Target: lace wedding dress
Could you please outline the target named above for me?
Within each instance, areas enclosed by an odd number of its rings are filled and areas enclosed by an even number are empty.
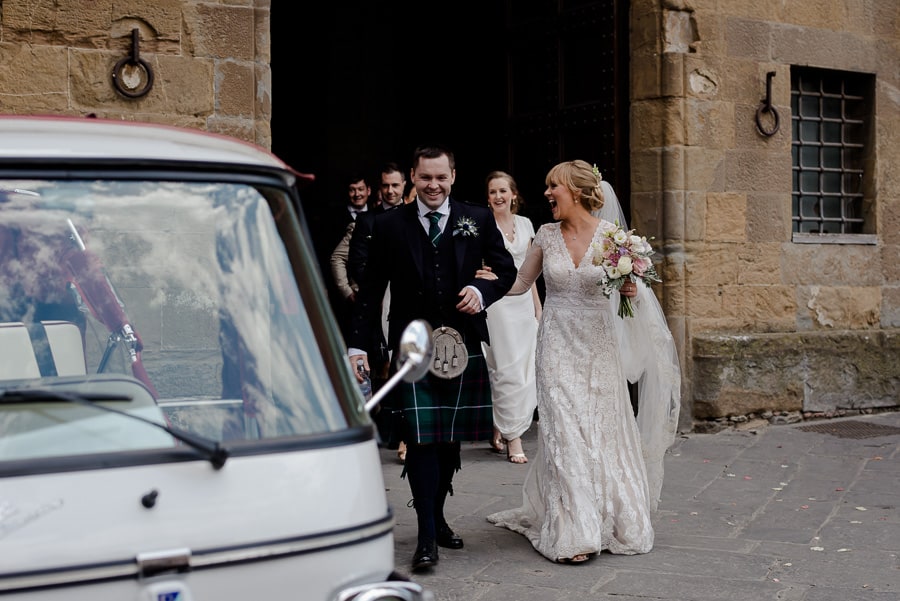
[[[538,447],[524,482],[522,506],[488,515],[489,522],[525,535],[539,553],[552,560],[605,550],[620,554],[646,553],[653,547],[654,537],[650,514],[656,503],[651,497],[638,427],[630,401],[617,330],[623,327],[612,303],[619,302],[616,296],[608,300],[597,283],[603,276],[602,268],[592,264],[593,250],[590,245],[578,265],[574,264],[561,234],[559,223],[548,223],[538,229],[531,252],[522,267],[512,293],[521,293],[543,272],[547,291],[539,330],[536,360],[538,410]],[[636,320],[644,304],[639,297],[635,303]],[[592,241],[599,242],[601,229],[598,225]]]

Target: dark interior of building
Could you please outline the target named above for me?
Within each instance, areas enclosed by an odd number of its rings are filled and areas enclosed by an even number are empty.
[[[452,195],[461,200],[485,204],[484,177],[494,169],[512,172],[527,203],[522,212],[538,225],[551,219],[543,194],[545,172],[557,161],[579,157],[600,164],[605,178],[613,183],[627,211],[627,177],[617,182],[616,173],[627,174],[627,117],[627,58],[627,15],[616,9],[628,3],[624,0],[563,0],[558,3],[535,3],[510,0],[468,0],[337,2],[273,2],[271,10],[272,88],[272,150],[295,169],[315,174],[317,181],[305,190],[304,209],[315,233],[316,216],[347,203],[347,176],[360,171],[371,175],[373,186],[380,164],[395,160],[406,172],[415,146],[435,141],[451,147],[457,156],[457,176]]]

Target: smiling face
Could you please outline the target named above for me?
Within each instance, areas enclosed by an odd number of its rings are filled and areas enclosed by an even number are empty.
[[[498,177],[491,179],[488,183],[488,203],[495,215],[502,213],[512,213],[512,206],[514,195],[511,184],[507,178]]]
[[[381,179],[380,190],[383,203],[388,206],[395,206],[403,202],[404,199],[403,194],[406,182],[401,172],[395,171],[381,174]]]
[[[449,159],[445,154],[435,158],[420,157],[416,165],[412,168],[411,176],[418,198],[431,210],[439,208],[450,194],[455,178],[455,169],[451,168]]]
[[[571,190],[566,186],[553,180],[550,180],[544,194],[549,201],[553,219],[558,221],[566,218],[579,203],[577,203]]]
[[[362,208],[367,204],[371,191],[371,190],[364,180],[360,180],[349,185],[348,190],[349,201],[352,206],[356,208]]]

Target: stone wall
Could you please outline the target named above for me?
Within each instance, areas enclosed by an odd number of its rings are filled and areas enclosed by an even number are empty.
[[[144,121],[186,126],[234,136],[270,149],[271,83],[269,25],[269,0],[223,0],[217,1],[163,0],[1,0],[0,5],[0,112],[22,114],[96,115],[107,118]],[[113,67],[122,59],[131,56],[133,30],[137,30],[139,58],[145,60],[154,77],[152,87],[147,95],[134,99],[118,92],[112,82]],[[126,80],[141,74],[125,73]]]
[[[900,3],[895,0],[623,0],[631,18],[631,150],[632,224],[658,241],[664,283],[657,288],[677,343],[684,373],[681,428],[689,429],[695,416],[714,419],[741,410],[826,410],[829,405],[900,405],[900,355],[895,341],[900,322],[900,104]],[[270,0],[0,0],[0,112],[86,115],[183,125],[231,135],[271,148]],[[874,157],[870,164],[871,244],[796,244],[791,237],[791,183],[790,69],[796,65],[875,74]],[[152,92],[134,100],[117,92],[111,82],[112,67],[131,52],[134,29],[139,32],[139,50],[155,75]],[[780,130],[769,138],[758,133],[754,119],[771,71],[773,104],[780,115]]]
[[[900,4],[893,0],[774,1],[640,0],[632,2],[631,155],[633,224],[662,241],[664,285],[658,290],[679,348],[684,370],[682,428],[694,419],[768,410],[824,411],[830,408],[900,405],[900,350],[896,342],[900,324],[900,127]],[[867,165],[871,182],[865,201],[873,204],[866,243],[800,244],[791,241],[791,125],[790,78],[792,65],[875,74],[874,159]],[[755,119],[771,73],[772,102],[780,116],[780,129],[770,138],[759,133]]]

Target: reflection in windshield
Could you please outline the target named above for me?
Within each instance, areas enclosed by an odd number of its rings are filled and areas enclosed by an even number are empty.
[[[142,381],[172,424],[214,440],[238,441],[331,431],[345,426],[281,241],[265,196],[251,186],[230,183],[119,181],[28,181],[0,181],[0,349],[0,389],[40,378],[71,377],[73,368],[87,379],[101,367],[106,372],[121,372]],[[33,357],[27,365],[15,357]],[[6,410],[0,408],[0,429]]]

